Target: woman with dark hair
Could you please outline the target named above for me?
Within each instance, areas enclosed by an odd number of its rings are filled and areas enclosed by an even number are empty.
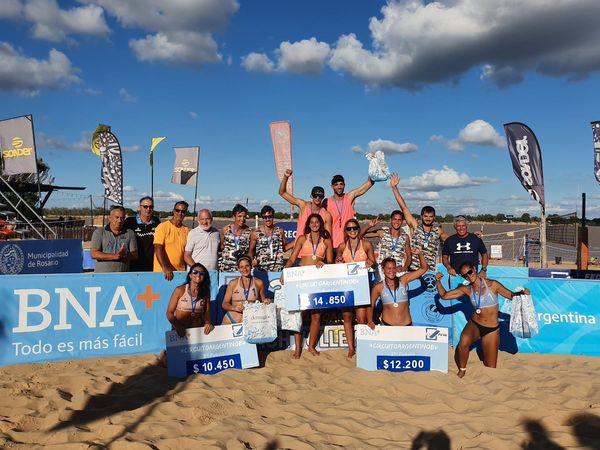
[[[190,268],[185,283],[175,288],[170,298],[166,312],[167,318],[179,336],[185,336],[185,330],[189,328],[204,327],[204,333],[209,334],[214,328],[211,322],[210,301],[210,279],[209,274],[205,267],[199,263],[195,263]]]
[[[325,228],[325,223],[322,217],[318,214],[312,213],[307,219],[303,235],[298,237],[296,241],[291,255],[285,266],[287,268],[292,267],[299,257],[299,266],[315,265],[318,269],[325,264],[333,263],[333,244],[329,233]],[[311,318],[308,351],[316,357],[320,353],[315,349],[320,329],[320,323],[321,313],[318,309],[310,310]],[[294,358],[300,358],[302,349],[302,341],[301,332],[295,333],[295,349]]]
[[[359,222],[353,218],[346,221],[344,228],[344,242],[340,244],[337,250],[337,254],[336,263],[365,262],[365,267],[370,268],[375,262],[375,258],[372,244],[368,241],[360,238],[361,230]],[[354,355],[354,337],[353,312],[356,312],[357,324],[367,324],[367,313],[368,305],[351,308],[341,308],[345,331],[349,347],[348,358]]]
[[[465,376],[468,358],[471,345],[480,339],[483,355],[483,362],[486,367],[496,368],[499,345],[498,298],[499,294],[511,301],[514,295],[530,294],[530,290],[526,288],[518,292],[513,292],[509,290],[498,281],[481,277],[471,262],[464,262],[459,269],[459,273],[469,284],[460,286],[447,292],[441,282],[444,275],[438,271],[436,275],[436,287],[441,298],[445,300],[456,299],[464,296],[468,296],[474,308],[474,312],[462,331],[459,343],[455,352],[455,360],[458,370],[457,375],[461,378]]]
[[[254,263],[255,268],[262,271],[280,272],[283,268],[284,262],[284,253],[286,249],[285,240],[285,231],[281,228],[274,225],[274,219],[275,211],[271,206],[265,205],[260,212],[261,217],[263,221],[263,225],[255,231],[255,237],[256,247]]]
[[[236,204],[232,211],[233,223],[222,227],[221,232],[221,247],[222,251],[218,263],[218,268],[220,272],[235,272],[238,258],[243,255],[249,255],[252,259],[254,252],[256,243],[254,234],[246,223],[248,211],[243,205]]]
[[[373,287],[371,294],[371,305],[367,312],[368,318],[368,325],[371,329],[375,329],[374,318],[374,311],[377,300],[380,299],[383,305],[383,310],[380,319],[380,324],[388,326],[412,326],[412,320],[410,312],[410,307],[408,286],[410,282],[418,279],[427,272],[428,266],[423,254],[419,248],[413,249],[414,254],[418,256],[420,264],[419,268],[414,271],[405,273],[399,277],[397,275],[397,262],[395,258],[391,257],[385,258],[381,264],[381,268],[384,275],[384,279]]]
[[[237,260],[237,269],[241,276],[230,281],[227,287],[223,300],[222,307],[226,312],[222,324],[230,324],[241,323],[243,319],[244,302],[257,302],[270,303],[270,300],[266,298],[264,284],[262,280],[252,276],[252,266],[250,256],[244,255]]]

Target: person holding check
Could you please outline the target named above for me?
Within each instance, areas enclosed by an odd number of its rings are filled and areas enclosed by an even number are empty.
[[[243,314],[245,302],[254,302],[259,301],[267,304],[271,302],[265,295],[265,289],[263,281],[257,278],[252,276],[252,261],[249,256],[243,255],[237,259],[237,268],[241,276],[230,281],[227,287],[223,300],[222,307],[225,311],[225,316],[222,321],[222,325],[239,323],[243,322]]]
[[[470,262],[464,262],[459,269],[459,273],[469,284],[460,286],[455,289],[447,291],[442,284],[441,280],[444,276],[440,271],[436,275],[436,287],[441,298],[445,300],[456,299],[464,296],[468,296],[474,308],[473,314],[465,326],[461,334],[460,340],[455,352],[455,360],[458,369],[457,376],[461,378],[465,376],[468,358],[471,345],[481,339],[483,354],[483,362],[486,367],[496,368],[499,345],[498,298],[499,294],[511,301],[515,295],[530,294],[530,290],[526,288],[518,292],[512,292],[496,280],[488,279],[478,273],[476,267]]]
[[[287,268],[292,267],[298,258],[300,258],[299,266],[304,266],[313,265],[320,269],[325,264],[333,263],[333,244],[329,233],[325,228],[325,223],[321,215],[314,213],[308,216],[304,230],[304,234],[298,237],[296,241],[290,257],[285,266]],[[315,356],[321,354],[315,349],[317,342],[320,330],[321,311],[317,309],[310,310],[311,318],[308,351]],[[302,334],[299,332],[294,334],[295,340],[295,348],[294,356],[295,360],[301,356],[302,346]]]
[[[419,278],[426,273],[429,268],[422,251],[418,247],[412,250],[419,258],[419,268],[414,271],[405,273],[399,277],[397,275],[397,264],[395,259],[391,257],[384,259],[382,263],[382,268],[384,275],[384,280],[376,284],[371,291],[371,305],[367,311],[367,320],[368,325],[371,329],[375,329],[374,317],[374,310],[378,299],[381,299],[383,306],[383,311],[380,320],[381,324],[387,326],[412,326],[412,319],[410,314],[408,288],[409,283]]]

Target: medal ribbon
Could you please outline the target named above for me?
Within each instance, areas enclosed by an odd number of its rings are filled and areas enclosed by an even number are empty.
[[[316,254],[317,250],[321,237],[320,235],[317,241],[317,243],[315,246],[312,236],[312,232],[309,236],[310,238],[313,251],[313,255],[316,260]]]
[[[195,315],[195,311],[198,301],[198,297],[194,298],[192,297],[191,284],[188,284],[188,290],[191,303],[192,307],[191,313],[191,317],[194,317]]]
[[[252,287],[253,281],[252,277],[250,277],[250,282],[248,288],[249,289],[246,289],[243,277],[241,277],[241,280],[243,288],[245,299],[247,301],[248,301],[249,295],[249,293]]]
[[[344,209],[344,197],[342,197],[341,208],[338,206],[338,202],[337,202],[335,194],[334,194],[333,198],[334,202],[335,205],[339,215],[339,224],[341,228],[341,222]]]
[[[428,232],[425,232],[425,230],[423,224],[421,224],[420,227],[423,232],[424,237],[425,241],[425,246],[428,246],[430,238],[432,231]]]
[[[360,240],[357,240],[357,243],[355,248],[353,252],[352,246],[350,241],[348,241],[348,244],[351,255],[352,261],[355,261],[355,255],[357,251],[360,244]]]
[[[393,299],[395,305],[397,302],[397,294],[396,290],[392,291],[389,287],[386,280],[385,286],[386,284],[386,287]]]

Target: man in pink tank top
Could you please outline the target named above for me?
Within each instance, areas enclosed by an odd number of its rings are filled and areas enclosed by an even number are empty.
[[[370,178],[360,186],[344,194],[345,186],[345,182],[342,175],[335,175],[332,179],[331,184],[334,194],[327,199],[326,207],[332,218],[332,234],[333,246],[336,251],[339,245],[344,242],[344,226],[347,220],[354,218],[355,213],[354,208],[354,203],[357,198],[365,194],[375,183]]]
[[[279,195],[289,203],[299,208],[299,216],[297,224],[297,228],[296,239],[300,236],[304,234],[305,225],[307,219],[310,214],[316,213],[320,214],[324,221],[326,229],[331,236],[332,230],[332,219],[330,214],[323,205],[323,200],[325,196],[323,187],[317,186],[313,187],[311,191],[311,201],[306,201],[296,197],[287,192],[287,183],[289,178],[293,173],[291,169],[286,169],[282,178],[279,189]]]

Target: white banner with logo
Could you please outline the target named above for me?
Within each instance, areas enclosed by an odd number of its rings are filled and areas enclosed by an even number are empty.
[[[32,116],[28,115],[0,121],[0,145],[3,164],[2,174],[7,176],[12,175],[37,173],[36,155],[33,128],[33,121]]]

